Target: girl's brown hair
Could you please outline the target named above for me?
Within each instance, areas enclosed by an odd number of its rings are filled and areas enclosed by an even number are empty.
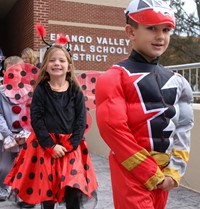
[[[36,65],[37,63],[37,58],[34,51],[32,51],[34,50],[30,48],[26,48],[22,50],[24,51],[21,52],[21,55],[23,55],[27,56],[30,60],[31,63],[29,64]]]
[[[50,79],[49,73],[46,71],[49,60],[53,53],[58,50],[62,50],[65,54],[69,64],[69,70],[66,74],[66,81],[67,79],[70,83],[74,83],[76,86],[76,87],[80,88],[80,86],[76,78],[74,71],[75,69],[73,60],[66,48],[60,45],[54,45],[47,49],[47,50],[44,56],[43,61],[41,65],[40,73],[38,79],[36,83],[36,87],[39,83],[42,83],[46,81],[49,81]]]

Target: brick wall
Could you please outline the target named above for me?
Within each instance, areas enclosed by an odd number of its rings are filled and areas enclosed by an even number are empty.
[[[49,0],[34,0],[34,4],[33,8],[34,14],[34,50],[39,52],[39,48],[43,45],[43,42],[40,37],[39,37],[35,28],[35,25],[39,23],[43,24],[45,28],[47,34],[49,34],[48,25],[49,16],[50,12],[49,7]]]
[[[7,17],[5,21],[7,28],[3,34],[5,41],[4,47],[7,55],[14,55],[12,54],[20,55],[21,51],[26,47],[30,47],[39,53],[39,49],[45,45],[43,43],[36,33],[35,26],[38,23],[42,23],[45,27],[47,34],[45,38],[46,41],[50,42],[50,34],[57,34],[62,33],[71,37],[73,36],[82,37],[83,39],[90,38],[91,43],[71,42],[72,53],[75,55],[75,65],[78,70],[106,70],[109,66],[118,61],[127,57],[130,51],[130,47],[117,43],[113,44],[112,42],[122,40],[122,42],[127,38],[123,28],[125,24],[125,21],[123,9],[118,7],[92,5],[94,4],[77,3],[69,1],[53,0],[18,0],[17,2]],[[114,26],[120,28],[116,30],[112,28]],[[104,42],[100,44],[100,40],[104,40]],[[117,49],[120,53],[114,53]],[[112,50],[112,52],[107,52],[107,50]],[[97,53],[97,45],[99,50]],[[110,39],[110,43],[105,43],[109,41]]]
[[[76,57],[79,56],[79,60],[75,60],[75,65],[78,70],[107,70],[108,67],[117,61],[121,60],[128,56],[128,55],[113,53],[101,53],[90,51],[91,44],[92,45],[98,46],[97,37],[101,37],[106,39],[108,41],[109,38],[116,39],[118,40],[127,38],[125,34],[124,30],[116,30],[100,28],[81,27],[81,25],[78,27],[74,27],[73,23],[88,24],[92,24],[108,27],[108,26],[125,27],[125,22],[124,13],[123,9],[118,7],[102,6],[64,1],[49,1],[49,20],[59,21],[62,25],[56,24],[49,24],[48,29],[49,33],[59,33],[61,32],[70,36],[74,35],[86,37],[90,37],[92,39],[92,43],[82,43],[82,44],[74,42],[70,44],[72,44],[72,49],[75,45],[79,48],[79,52],[72,50],[73,54],[76,54]],[[118,48],[118,46],[112,46],[108,44],[101,45],[100,43],[100,47],[111,47]],[[130,47],[125,47],[127,48],[121,47],[129,53],[130,51]],[[81,45],[84,48],[85,52],[80,52]],[[103,61],[91,61],[96,59],[96,57],[101,59]],[[66,21],[72,23],[70,26],[65,24]],[[80,54],[84,55],[84,57],[80,58]],[[86,56],[88,57],[86,62]],[[105,55],[106,57],[106,62],[105,59]]]
[[[5,53],[7,56],[14,55],[18,55],[20,56],[22,50],[26,47],[33,47],[33,37],[33,1],[31,0],[19,0],[21,1],[17,1],[17,2],[6,17],[4,21],[4,25],[3,38],[4,40],[3,45]]]

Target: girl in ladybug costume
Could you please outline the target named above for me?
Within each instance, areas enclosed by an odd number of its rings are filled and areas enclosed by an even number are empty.
[[[33,130],[25,145],[17,158],[11,171],[5,180],[6,183],[11,186],[17,195],[26,202],[33,204],[41,203],[43,209],[53,209],[56,203],[65,201],[67,209],[79,209],[87,202],[87,209],[91,209],[95,207],[96,203],[96,195],[97,183],[88,148],[83,136],[86,128],[86,111],[84,97],[80,87],[75,78],[74,72],[73,60],[65,46],[56,44],[52,46],[46,51],[37,83],[36,87],[34,91],[31,106],[31,122]]]
[[[193,126],[192,95],[191,89],[187,81],[179,74],[173,72],[158,64],[158,59],[160,55],[164,53],[168,46],[170,38],[170,30],[175,27],[175,21],[173,11],[164,1],[158,0],[133,0],[126,9],[126,25],[125,30],[132,43],[133,50],[128,58],[112,66],[111,68],[98,78],[96,86],[96,110],[97,123],[102,137],[111,149],[109,159],[111,171],[111,176],[115,209],[164,209],[167,201],[168,191],[179,185],[181,177],[184,175],[189,156],[190,146],[190,131]]]

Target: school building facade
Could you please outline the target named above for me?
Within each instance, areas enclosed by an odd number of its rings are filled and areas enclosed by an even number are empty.
[[[35,26],[38,23],[43,24],[46,30],[46,35],[45,40],[50,43],[54,41],[58,33],[62,33],[69,36],[71,49],[75,63],[76,69],[81,70],[96,70],[105,71],[114,63],[127,57],[131,49],[131,45],[129,40],[125,33],[124,27],[125,25],[125,19],[124,10],[130,1],[131,0],[46,0],[14,0],[14,4],[7,14],[0,20],[0,46],[3,50],[6,56],[15,55],[20,55],[22,50],[27,47],[33,48],[39,54],[40,49],[45,46],[41,39],[38,35]]]

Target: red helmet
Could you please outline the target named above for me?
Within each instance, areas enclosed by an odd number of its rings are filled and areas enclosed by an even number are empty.
[[[131,18],[131,19],[140,24],[147,25],[156,25],[168,23],[172,28],[175,28],[175,18],[174,13],[170,7],[162,0],[132,0],[125,11],[127,17]]]

